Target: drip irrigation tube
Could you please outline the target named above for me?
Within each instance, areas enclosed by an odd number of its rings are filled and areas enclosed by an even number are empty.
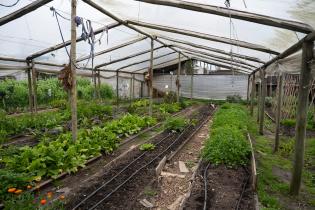
[[[207,181],[208,183],[207,176],[207,172],[210,165],[210,163],[208,163],[205,169],[204,174],[204,178],[203,176],[204,180],[204,201],[203,210],[206,210],[207,208]]]

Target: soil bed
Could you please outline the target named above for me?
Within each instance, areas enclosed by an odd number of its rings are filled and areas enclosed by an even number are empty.
[[[138,173],[98,206],[96,209],[134,209],[139,194],[143,189],[146,186],[152,181],[155,176],[155,168],[159,161],[166,155],[173,151],[198,127],[205,117],[209,115],[212,110],[208,107],[204,106],[199,109],[197,114],[190,116],[190,118],[197,119],[198,121],[197,125],[191,126],[182,133],[182,134],[163,132],[151,141],[157,146],[154,150],[146,153],[139,159],[132,164],[119,176],[99,191],[82,205],[77,209],[89,209],[117,187],[143,166],[150,162],[155,158],[156,158],[153,162]],[[144,153],[137,148],[136,147],[133,151],[118,161],[108,170],[101,176],[90,181],[90,185],[83,189],[67,204],[66,208],[71,209],[92,192],[103,184],[107,182],[125,167],[128,165],[140,155]],[[161,155],[160,154],[169,147],[171,147],[166,152]],[[166,139],[161,141],[164,137]],[[158,142],[162,142],[159,145]]]
[[[249,174],[248,169],[241,167],[234,169],[228,168],[223,165],[218,166],[214,166],[210,165],[207,171],[207,209],[239,209],[254,210],[255,208],[254,193],[248,180],[247,181]],[[189,210],[198,210],[203,209],[204,205],[205,196],[203,175],[207,165],[204,161],[199,169],[191,194],[185,205],[184,209]],[[245,182],[246,185],[240,202],[238,208],[236,208],[242,193]]]

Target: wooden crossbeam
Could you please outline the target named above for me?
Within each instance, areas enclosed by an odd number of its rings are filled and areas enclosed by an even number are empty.
[[[218,59],[211,57],[210,57],[205,54],[184,51],[185,52],[188,54],[193,55],[191,56],[196,56],[210,60],[216,62],[222,63],[222,64],[231,66],[231,65],[246,69],[246,70],[251,72],[254,70],[252,69],[247,67],[242,65],[243,64],[238,64],[230,61]]]
[[[31,55],[26,58],[27,60],[31,60],[38,57],[48,53],[62,48],[63,47],[65,47],[71,44],[71,41],[69,40],[64,43],[61,43],[48,48],[35,53]],[[96,35],[103,32],[104,30],[108,30],[119,26],[122,25],[118,22],[115,22],[100,28],[94,31],[94,35]],[[79,42],[85,40],[81,37],[76,39],[76,42]]]
[[[211,41],[218,42],[231,45],[237,46],[245,48],[263,52],[278,55],[279,53],[273,50],[267,48],[263,46],[243,41],[241,41],[224,37],[217,36],[188,30],[182,29],[177,28],[168,26],[153,24],[137,21],[128,20],[127,22],[130,24],[152,29],[157,30],[178,34],[194,37]]]
[[[150,59],[147,59],[137,62],[132,63],[119,68],[116,70],[118,71],[122,69],[124,69],[134,65],[136,65],[150,61]],[[154,60],[170,55],[176,53],[174,52],[169,52],[171,53],[164,54],[153,58],[153,60]]]
[[[52,1],[53,0],[37,0],[23,7],[22,8],[15,11],[14,12],[7,15],[1,18],[0,19],[0,26],[1,26],[19,18],[35,10],[48,3]]]
[[[148,37],[139,37],[141,38],[137,38],[132,40],[115,46],[105,50],[103,50],[94,54],[94,57],[111,52],[118,49],[125,47],[130,45],[141,41],[147,38]],[[91,56],[85,56],[83,57],[78,59],[75,61],[80,62],[86,60]]]
[[[152,36],[152,35],[134,26],[129,24],[128,23],[127,21],[123,20],[110,12],[106,10],[101,6],[97,4],[90,0],[81,0],[84,2],[100,12],[110,17],[118,22],[123,25],[133,30],[150,38],[151,39],[155,40],[166,47],[168,47],[165,43],[160,40],[158,40],[157,41],[156,36]],[[169,48],[176,52],[178,52],[179,51],[171,47],[169,47]],[[189,57],[185,55],[183,55],[186,57]]]
[[[168,63],[174,61],[178,61],[178,58],[174,58],[176,59],[173,59],[166,61],[160,63],[153,66],[153,69],[157,68],[155,67],[166,63]],[[145,67],[134,71],[132,71],[133,73],[144,70],[149,68],[150,67]]]
[[[202,51],[189,48],[174,44],[170,46],[173,46],[179,48],[185,51],[197,53],[205,55],[209,57],[214,58],[231,62],[234,62],[239,64],[244,65],[249,69],[253,68],[257,68],[257,67],[246,62],[234,59],[233,59],[230,57],[219,56],[219,55],[208,53]]]
[[[108,65],[109,65],[122,61],[127,60],[131,58],[139,56],[150,52],[151,51],[150,49],[148,50],[143,51],[133,54],[132,54],[128,56],[114,60],[106,63],[100,64],[94,67],[97,69]],[[153,51],[163,48],[165,47],[163,46],[159,46],[161,47],[154,48]]]
[[[217,53],[235,57],[250,61],[264,64],[265,62],[255,57],[239,54],[231,52],[227,52],[223,50],[215,48],[202,45],[196,44],[191,42],[183,41],[185,40],[176,39],[161,35],[158,36],[159,39],[163,39],[169,41],[186,45],[196,48],[203,49],[208,51]]]
[[[231,69],[231,67],[231,66],[223,64],[218,62],[212,61],[211,60],[198,57],[192,57],[193,59],[201,61],[207,63],[217,66],[224,68],[226,68],[232,70],[233,70],[244,73],[248,74],[252,72],[245,70],[233,67],[232,68],[234,69]]]
[[[177,0],[135,0],[138,1],[154,4],[169,6],[189,10],[206,13],[211,14],[242,20],[256,23],[275,27],[285,29],[291,30],[304,33],[309,33],[314,29],[310,25],[300,22],[282,19],[269,16],[237,10],[228,8],[210,5]]]

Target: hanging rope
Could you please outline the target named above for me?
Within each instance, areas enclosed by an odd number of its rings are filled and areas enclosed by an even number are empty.
[[[77,26],[77,27],[82,26],[82,30],[81,37],[83,40],[88,42],[90,46],[90,51],[88,59],[86,63],[83,67],[84,70],[92,59],[91,64],[93,69],[94,66],[94,55],[95,43],[97,43],[101,44],[101,40],[105,31],[106,31],[107,35],[107,45],[108,43],[108,28],[105,28],[102,33],[99,39],[95,40],[95,36],[91,21],[89,20],[83,21],[85,20],[81,17],[76,16],[78,17],[75,17],[75,22]],[[70,56],[70,54],[66,46],[64,37],[61,28],[60,23],[58,17],[60,17],[66,20],[71,21],[69,18],[67,18],[59,13],[54,7],[50,7],[50,9],[53,13],[53,16],[55,16],[58,26],[59,32],[61,36],[63,44],[70,61],[77,69],[81,69],[80,67],[76,65],[74,61],[71,61]]]
[[[20,0],[17,0],[16,2],[10,5],[5,5],[0,3],[0,6],[7,7],[13,7],[18,4]]]

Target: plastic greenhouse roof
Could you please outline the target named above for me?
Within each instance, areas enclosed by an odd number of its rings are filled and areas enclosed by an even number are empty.
[[[124,20],[134,20],[184,29],[204,33],[231,38],[258,44],[279,52],[283,51],[295,43],[305,34],[235,19],[231,19],[233,23],[231,27],[229,18],[171,7],[149,4],[131,0],[93,0],[99,5]],[[50,10],[52,6],[64,16],[70,18],[70,0],[55,0],[32,12],[0,27],[0,56],[25,59],[27,56],[62,42],[56,19]],[[303,22],[315,27],[315,1],[311,0],[237,0],[231,0],[231,8],[291,20]],[[248,49],[232,46],[228,44],[219,43],[177,34],[139,27],[142,30],[154,35],[162,35],[224,50],[228,52],[231,50],[236,53],[248,55],[267,61],[273,56],[269,54]],[[108,35],[104,32],[100,43],[95,44],[95,52],[106,49],[131,40],[142,35],[124,26],[120,26],[109,30]],[[96,57],[93,66],[121,58],[140,51],[150,49],[150,40],[146,39],[131,45]],[[78,0],[77,15],[86,19],[91,20],[94,30],[112,23],[116,22],[80,0]],[[51,52],[39,57],[34,60],[61,64],[68,63],[68,58],[64,48]],[[107,66],[103,69],[115,70],[123,66],[142,60],[149,59],[150,52],[142,55]],[[35,0],[21,0],[18,4],[12,8],[0,7],[0,17],[7,15],[30,3]],[[87,42],[82,41],[77,43],[77,58],[88,55],[91,49]],[[70,21],[59,18],[63,35],[66,41],[70,39]],[[193,2],[220,6],[224,6],[225,0],[189,0]],[[177,58],[179,56],[176,53],[154,60],[154,65]],[[128,72],[143,68],[148,67],[149,61],[123,69]],[[171,52],[170,48],[162,48],[154,52],[154,56],[159,56]],[[2,0],[3,4],[12,4],[17,0]],[[81,27],[77,27],[77,36],[81,36]],[[260,64],[248,61],[247,62],[258,67]],[[156,48],[162,44],[154,42]],[[79,63],[85,65],[86,60]],[[102,37],[99,33],[96,38]],[[90,62],[87,67],[92,67]],[[171,44],[168,40],[164,42]],[[245,8],[244,1],[247,7]],[[202,52],[207,52],[201,49]]]

